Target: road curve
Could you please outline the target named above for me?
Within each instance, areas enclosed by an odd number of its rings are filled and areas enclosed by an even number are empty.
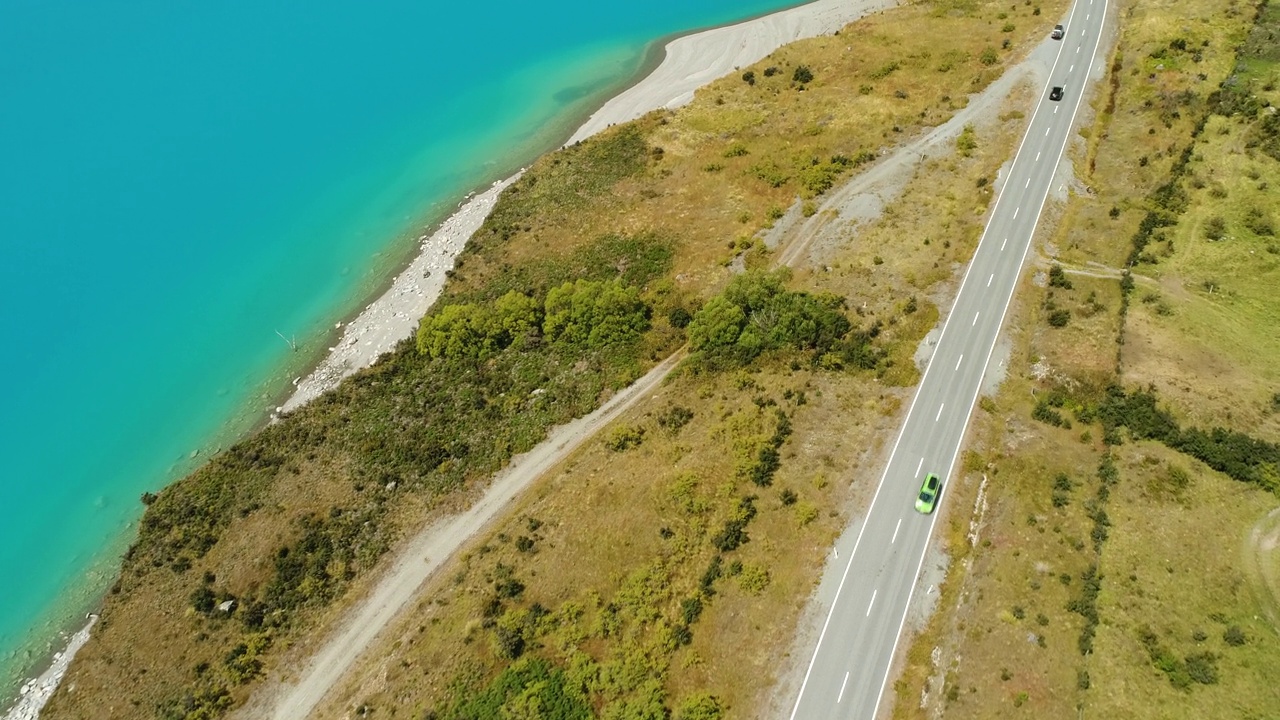
[[[944,479],[939,509],[949,501],[947,489],[974,403],[1031,244],[1032,238],[1093,70],[1108,8],[1106,0],[1076,0],[1065,23],[1066,31],[1050,74],[933,354],[910,407],[844,571],[791,714],[791,720],[871,720],[877,715],[924,556],[940,512],[922,516],[912,506],[925,474],[933,471]],[[1062,101],[1050,100],[1050,87],[1064,87]]]

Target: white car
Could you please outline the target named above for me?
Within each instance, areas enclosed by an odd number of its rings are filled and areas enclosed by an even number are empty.
[[[1063,25],[1059,24],[1054,27],[1050,37],[1055,40],[1061,40],[1065,34],[1065,30]]]

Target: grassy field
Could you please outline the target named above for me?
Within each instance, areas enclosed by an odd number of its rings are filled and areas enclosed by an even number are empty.
[[[958,496],[952,499],[946,544],[954,562],[937,614],[910,648],[895,707],[896,717],[1273,717],[1280,711],[1280,696],[1271,680],[1280,668],[1275,591],[1274,492],[1241,482],[1161,443],[1134,440],[1135,430],[1113,431],[1093,413],[1110,382],[1154,391],[1161,406],[1185,426],[1218,427],[1275,442],[1275,363],[1269,362],[1280,303],[1269,290],[1277,272],[1266,191],[1278,164],[1267,151],[1264,102],[1274,101],[1276,11],[1267,8],[1255,28],[1252,5],[1210,0],[1176,3],[1121,3],[1119,42],[1075,171],[1088,194],[1073,194],[1048,238],[1046,262],[1101,275],[1135,260],[1132,288],[1107,277],[1042,271],[1021,289],[1011,315],[1013,346],[1009,378],[977,415]],[[1236,109],[1238,98],[1251,96],[1258,104]],[[1063,327],[1051,322],[1055,311],[1065,310]]]

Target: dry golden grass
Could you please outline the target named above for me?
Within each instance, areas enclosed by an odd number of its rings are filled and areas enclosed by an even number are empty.
[[[619,454],[597,440],[579,451],[534,487],[493,531],[482,537],[425,588],[418,610],[402,620],[372,656],[377,658],[340,689],[339,697],[319,717],[342,717],[359,705],[410,717],[447,699],[446,687],[461,670],[494,665],[488,630],[482,628],[483,606],[498,564],[508,565],[527,587],[519,605],[541,604],[561,620],[541,641],[540,654],[566,664],[580,650],[606,660],[625,651],[629,640],[602,638],[592,629],[603,607],[628,592],[637,573],[656,572],[649,600],[656,612],[678,616],[678,600],[691,594],[716,550],[708,542],[743,494],[755,494],[759,515],[747,526],[750,541],[725,555],[726,567],[732,560],[768,571],[768,584],[758,592],[741,587],[737,578],[724,577],[693,629],[693,642],[658,664],[673,700],[711,689],[731,708],[744,713],[764,702],[776,663],[776,648],[786,646],[828,546],[846,520],[842,510],[854,488],[844,479],[855,473],[865,437],[881,437],[892,422],[893,396],[866,377],[776,369],[750,374],[677,378],[618,421],[618,426],[646,428],[642,445]],[[773,398],[793,416],[795,433],[783,450],[783,464],[771,488],[758,488],[736,475],[741,445],[768,431],[772,409],[758,407],[755,398]],[[694,418],[675,435],[660,428],[655,418],[673,405],[692,408]],[[536,539],[532,552],[522,552],[514,545],[521,535]],[[805,403],[785,399],[780,389],[804,392]],[[779,499],[783,490],[795,492],[799,500],[786,506]],[[689,497],[706,509],[690,514],[684,504]],[[574,607],[582,611],[582,619],[570,621]],[[533,532],[530,517],[541,523]]]

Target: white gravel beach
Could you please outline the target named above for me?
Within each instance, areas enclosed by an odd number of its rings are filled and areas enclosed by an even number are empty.
[[[97,615],[91,615],[86,625],[69,639],[67,646],[63,651],[54,654],[51,665],[38,677],[23,684],[20,689],[18,702],[5,716],[5,720],[36,720],[40,712],[57,687],[76,653],[89,640],[91,629],[98,619]]]
[[[607,102],[573,134],[567,143],[579,141],[618,123],[629,121],[656,109],[679,107],[691,101],[695,90],[709,82],[758,61],[781,46],[803,38],[832,33],[860,17],[895,5],[894,0],[820,0],[737,24],[685,35],[666,44],[664,60],[649,75]],[[290,412],[338,385],[341,380],[372,364],[378,357],[415,332],[419,321],[442,292],[447,272],[473,233],[480,227],[503,191],[520,177],[520,172],[467,199],[439,228],[418,238],[422,249],[409,266],[394,279],[390,288],[343,328],[342,336],[312,373],[295,381],[295,392],[275,413]],[[87,641],[96,616],[69,641],[69,645],[40,677],[27,683],[18,704],[5,714],[3,720],[35,720],[62,678],[76,651]]]

